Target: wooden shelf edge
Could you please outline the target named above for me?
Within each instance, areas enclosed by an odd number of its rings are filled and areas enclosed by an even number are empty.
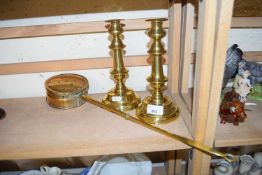
[[[257,145],[262,145],[262,138],[258,138],[252,139],[245,138],[245,140],[237,140],[233,139],[229,140],[215,140],[214,145],[216,147],[227,147],[242,146]]]
[[[262,129],[260,126],[262,122],[262,103],[253,100],[249,100],[249,102],[257,103],[257,106],[251,106],[245,107],[253,111],[248,111],[246,112],[248,117],[246,119],[244,123],[240,123],[239,126],[233,126],[233,124],[221,124],[220,122],[220,118],[218,115],[217,120],[217,125],[215,138],[214,143],[214,147],[223,147],[238,146],[255,145],[262,144]],[[188,93],[184,93],[182,94],[182,98],[189,109],[190,112],[192,108],[192,95],[193,89],[189,89]]]
[[[82,34],[91,33],[98,33],[107,32],[106,25],[108,24],[104,21],[92,21],[90,22],[76,22],[72,23],[52,24],[29,26],[8,27],[0,28],[0,39],[24,38],[33,37],[53,36],[64,35]],[[142,19],[128,19],[121,22],[125,24],[124,30],[127,31],[144,30],[150,27],[150,23],[145,22],[146,19],[140,18]],[[164,27],[167,28],[168,26],[168,22],[164,22]]]
[[[233,17],[232,20],[231,24],[231,28],[262,28],[262,17]]]
[[[6,110],[7,115],[0,123],[0,160],[34,159],[41,158],[51,158],[68,157],[111,154],[162,151],[188,149],[189,146],[133,123],[125,120],[117,116],[90,104],[85,104],[80,107],[68,110],[61,110],[52,108],[47,105],[44,97],[34,97],[32,98],[24,98],[0,100],[0,107]],[[157,126],[173,133],[192,139],[191,135],[186,126],[181,115],[177,120],[168,124]],[[100,100],[104,95],[100,94],[94,94],[93,97]],[[142,98],[149,93],[141,92],[140,94]],[[134,115],[134,111],[132,111],[131,115]]]
[[[248,102],[257,103],[257,105],[255,106],[246,106],[246,108],[252,110],[250,111],[246,111],[247,117],[243,123],[239,123],[239,125],[235,126],[231,123],[221,124],[220,121],[220,117],[218,116],[217,126],[216,131],[214,146],[218,147],[241,146],[262,144],[262,126],[261,128],[262,120],[262,102],[255,101],[248,98]]]
[[[0,65],[0,75],[14,74],[31,73],[46,72],[67,71],[80,70],[110,68],[112,67],[112,61],[113,61],[110,57],[106,57],[104,58],[88,58],[78,59],[60,60],[50,61],[30,62],[18,63],[8,64],[4,64]],[[149,56],[143,55],[139,55],[135,56],[130,56],[124,57],[125,65],[128,66],[142,66],[149,65],[149,63],[147,63],[147,57]]]
[[[105,57],[103,58],[90,58],[74,59],[58,60],[48,61],[30,62],[3,64],[0,65],[0,75],[14,74],[33,73],[43,72],[70,71],[77,70],[96,69],[111,68],[112,66],[112,59],[109,57]],[[126,66],[134,67],[135,66],[147,66],[151,64],[147,62],[148,55],[136,55],[134,56],[126,56],[124,57],[124,61]],[[254,61],[258,62],[262,61],[262,52],[244,52],[244,58],[250,61]],[[190,64],[194,64],[195,62],[195,53],[192,53],[191,56],[190,60]],[[165,55],[163,56],[167,59],[166,60],[165,64],[168,64],[168,57],[169,56]]]
[[[33,37],[53,36],[64,35],[82,34],[91,33],[96,33],[107,32],[107,29],[105,27],[106,24],[105,21],[92,21],[90,22],[75,22],[71,23],[53,24],[40,25],[30,26],[6,27],[0,28],[0,39],[24,38]],[[262,21],[262,17],[233,17],[232,20],[231,28],[262,28],[261,21]],[[127,19],[122,22],[126,25],[125,30],[128,31],[140,30],[144,30],[149,27],[149,23],[144,22],[146,19]],[[194,27],[197,28],[197,18],[194,21]],[[164,27],[168,29],[168,22],[164,22]]]

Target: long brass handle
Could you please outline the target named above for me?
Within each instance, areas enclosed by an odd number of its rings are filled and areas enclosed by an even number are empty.
[[[81,95],[82,99],[101,108],[116,114],[127,120],[128,120],[143,126],[147,128],[162,134],[174,139],[177,140],[181,141],[181,142],[197,149],[208,154],[212,154],[220,157],[224,159],[229,162],[235,162],[236,160],[235,156],[228,154],[223,153],[212,148],[202,144],[195,141],[169,132],[154,126],[136,118],[131,116],[128,114],[124,112],[118,110],[110,106],[100,102],[86,95]]]

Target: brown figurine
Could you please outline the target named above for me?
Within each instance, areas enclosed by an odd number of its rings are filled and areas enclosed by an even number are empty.
[[[221,123],[225,124],[226,123],[233,123],[233,125],[238,125],[240,121],[241,122],[244,122],[244,120],[247,116],[246,117],[244,102],[243,104],[240,100],[240,95],[233,90],[228,92],[224,95],[224,97],[220,106],[220,110],[219,114],[221,119]]]

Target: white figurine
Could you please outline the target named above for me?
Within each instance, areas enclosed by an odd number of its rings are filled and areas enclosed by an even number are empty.
[[[244,103],[247,101],[246,97],[250,92],[252,88],[252,84],[251,86],[250,81],[248,78],[248,77],[250,74],[251,73],[247,70],[243,71],[241,71],[240,74],[237,74],[234,81],[233,86],[235,90],[240,96],[240,100],[243,104]]]
[[[228,162],[223,160],[223,161],[218,162],[215,167],[214,170],[214,175],[233,175],[234,170],[232,165],[230,165],[232,164]]]

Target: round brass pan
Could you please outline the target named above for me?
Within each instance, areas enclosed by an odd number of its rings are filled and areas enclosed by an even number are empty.
[[[47,93],[47,97],[46,99],[48,104],[53,107],[63,109],[67,109],[76,107],[80,106],[86,102],[81,98],[81,95],[83,95],[87,94],[88,90],[88,81],[85,77],[75,74],[61,74],[52,77],[46,80],[45,85],[45,86]]]

